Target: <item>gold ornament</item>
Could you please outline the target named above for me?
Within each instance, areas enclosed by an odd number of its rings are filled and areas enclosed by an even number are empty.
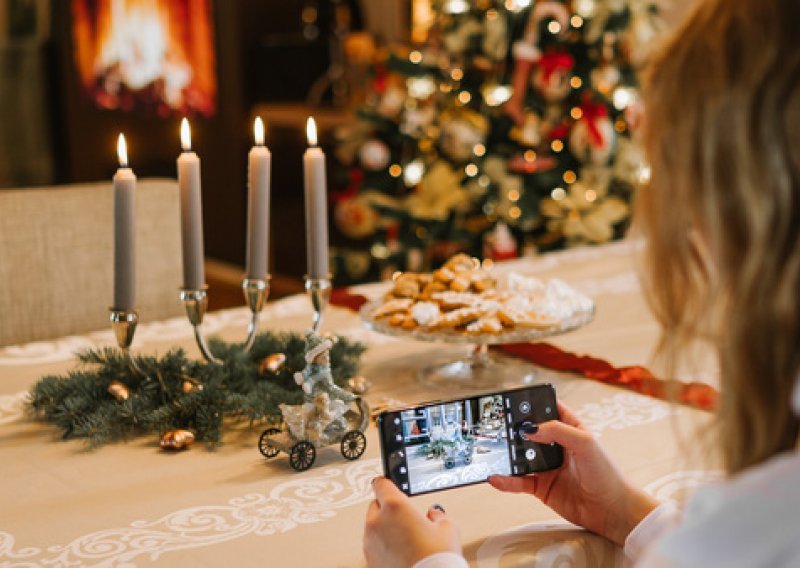
[[[371,382],[363,376],[356,376],[348,379],[347,384],[348,389],[355,394],[361,395],[366,393],[371,386]]]
[[[120,401],[124,401],[128,399],[130,395],[129,388],[123,383],[119,381],[114,380],[108,386],[107,390],[116,400]]]
[[[181,386],[181,389],[184,394],[188,394],[194,392],[203,391],[203,385],[194,380],[184,379]]]
[[[160,442],[161,448],[165,450],[181,450],[187,448],[195,442],[195,436],[190,430],[177,429],[168,431],[162,435]]]
[[[286,355],[283,353],[273,353],[264,358],[259,365],[259,370],[260,374],[278,374],[284,366],[286,361]]]

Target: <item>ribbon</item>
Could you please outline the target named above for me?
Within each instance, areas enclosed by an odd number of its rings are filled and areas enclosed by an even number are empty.
[[[575,64],[574,58],[568,53],[559,51],[549,50],[541,57],[538,63],[542,71],[545,82],[549,81],[553,73],[559,70],[569,71],[573,69]]]
[[[644,367],[640,366],[616,367],[604,360],[586,355],[579,355],[565,351],[549,343],[539,342],[535,343],[519,343],[494,346],[495,350],[527,360],[539,366],[553,370],[577,373],[589,379],[629,389],[640,394],[668,401],[674,401],[703,410],[713,410],[717,406],[719,394],[713,387],[704,383],[695,382],[687,383],[675,380],[665,380],[657,377]],[[335,289],[331,296],[331,304],[357,311],[368,301],[363,295],[351,294],[345,289]]]
[[[608,117],[608,110],[606,106],[600,103],[594,103],[589,97],[585,97],[580,107],[582,113],[581,120],[586,121],[588,133],[591,141],[595,147],[602,147],[605,140],[598,126],[597,122],[599,119]]]

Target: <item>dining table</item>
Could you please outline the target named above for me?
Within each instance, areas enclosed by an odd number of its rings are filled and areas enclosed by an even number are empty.
[[[0,566],[257,566],[364,567],[362,543],[366,509],[374,498],[370,481],[383,472],[375,422],[366,429],[367,448],[360,460],[346,461],[335,446],[319,449],[314,466],[300,473],[291,468],[284,453],[267,460],[257,449],[262,425],[238,422],[227,427],[221,444],[211,448],[199,442],[181,452],[162,451],[154,434],[91,449],[83,440],[62,440],[59,430],[32,414],[28,404],[30,388],[44,375],[63,375],[78,365],[74,354],[88,348],[117,345],[110,327],[90,333],[0,348]],[[514,364],[529,365],[535,383],[552,383],[559,398],[608,451],[632,482],[657,498],[681,503],[697,486],[717,481],[722,473],[709,448],[714,413],[567,372],[540,367],[515,359]],[[562,351],[599,358],[616,367],[645,366],[660,374],[655,354],[660,329],[649,309],[637,275],[642,244],[630,239],[598,246],[586,246],[498,263],[494,270],[564,281],[594,300],[595,318],[582,328],[547,339]],[[533,496],[501,493],[484,482],[411,498],[420,511],[438,503],[459,526],[464,554],[471,566],[595,567],[622,566],[625,560],[621,547],[564,520]],[[421,368],[438,360],[463,356],[471,346],[387,336],[369,328],[352,308],[332,304],[324,312],[323,329],[367,346],[358,372],[370,382],[364,398],[372,408],[415,404],[470,393],[470,384],[426,385],[417,378]],[[180,346],[192,357],[201,357],[187,317],[149,322],[143,313],[131,350],[159,356]],[[312,308],[306,295],[295,295],[268,303],[260,318],[260,329],[303,332],[312,324]],[[242,342],[251,312],[243,307],[208,313],[203,324],[205,334]],[[716,385],[718,374],[711,358],[700,354],[691,366],[677,369],[678,379]],[[352,286],[347,293],[375,299],[387,291],[388,282]],[[504,382],[497,389],[515,386]]]

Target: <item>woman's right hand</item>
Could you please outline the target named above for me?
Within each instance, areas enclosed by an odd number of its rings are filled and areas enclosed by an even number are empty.
[[[564,449],[564,463],[560,469],[521,477],[495,475],[489,478],[490,484],[501,491],[532,494],[567,520],[605,537],[621,546],[632,529],[660,503],[656,499],[630,484],[610,457],[598,443],[592,433],[584,429],[573,412],[563,405],[559,404],[560,421],[553,420],[539,424],[538,433],[526,435],[531,440],[538,443],[559,443]]]

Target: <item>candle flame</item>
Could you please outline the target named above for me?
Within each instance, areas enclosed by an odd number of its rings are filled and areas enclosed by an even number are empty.
[[[255,144],[259,146],[263,146],[265,142],[265,131],[264,124],[261,117],[256,117],[254,121],[254,138]]]
[[[308,117],[306,131],[307,129],[307,138],[309,146],[317,146],[318,142],[317,137],[317,131],[316,124],[313,117]]]
[[[187,118],[184,117],[181,122],[180,134],[182,149],[187,152],[191,151],[191,132],[189,123]]]
[[[126,142],[123,134],[121,132],[118,138],[117,151],[120,167],[124,168],[128,167],[128,158]]]

